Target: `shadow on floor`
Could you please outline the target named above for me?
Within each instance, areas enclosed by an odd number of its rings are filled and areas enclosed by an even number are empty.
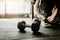
[[[24,30],[20,31],[22,30],[19,30],[19,33],[26,34],[28,37],[29,35],[33,37],[38,37],[36,38],[41,37],[49,37],[51,36],[40,32],[34,32],[36,33],[33,32],[28,35],[28,34],[29,33]]]
[[[56,29],[60,30],[60,26],[46,26],[48,27],[44,27],[47,28],[52,29]]]
[[[33,36],[40,37],[50,37],[50,35],[44,34],[40,32],[36,32],[38,33],[33,33],[32,32]]]
[[[19,33],[26,33],[26,31],[24,30],[19,30]]]

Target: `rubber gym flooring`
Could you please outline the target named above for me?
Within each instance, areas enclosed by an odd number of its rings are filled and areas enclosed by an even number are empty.
[[[18,20],[19,21],[21,20],[19,19],[0,19],[0,40],[60,40],[60,27],[59,29],[57,25],[57,27],[53,27],[47,28],[41,27],[38,33],[37,34],[33,34],[33,33],[30,27],[26,27],[26,28],[24,32],[20,32],[17,27]],[[29,19],[22,19],[26,21],[26,20],[29,21],[31,20]]]

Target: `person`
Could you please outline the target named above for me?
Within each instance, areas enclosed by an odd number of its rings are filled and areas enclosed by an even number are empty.
[[[60,5],[60,1],[58,0],[36,0],[35,7],[36,12],[37,11],[39,19],[44,21],[50,24],[55,25],[56,24],[57,26],[60,22],[60,10],[59,12],[60,8],[58,7],[60,7],[59,3]],[[42,16],[42,12],[44,12],[43,14]],[[42,11],[41,12],[41,10],[42,10]]]

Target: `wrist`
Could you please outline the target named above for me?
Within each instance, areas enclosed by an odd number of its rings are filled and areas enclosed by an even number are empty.
[[[53,18],[56,16],[52,15],[50,16]]]

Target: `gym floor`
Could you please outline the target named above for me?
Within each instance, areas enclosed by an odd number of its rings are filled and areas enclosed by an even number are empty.
[[[20,32],[17,27],[17,25],[18,21],[23,20],[27,21],[30,25],[29,21],[30,23],[31,19],[27,18],[28,19],[14,19],[16,18],[12,19],[14,18],[8,19],[9,18],[5,19],[0,19],[0,40],[60,40],[60,28],[56,27],[52,27],[48,28],[41,27],[38,33],[37,34],[33,34],[33,31],[32,33],[31,28],[27,27],[26,26],[25,32]]]

